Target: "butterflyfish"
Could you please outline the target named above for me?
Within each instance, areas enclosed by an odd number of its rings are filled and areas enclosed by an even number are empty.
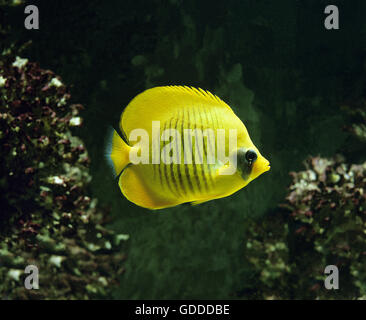
[[[229,106],[217,96],[206,90],[183,86],[163,86],[149,89],[137,95],[127,106],[121,114],[118,131],[113,130],[108,156],[118,180],[118,184],[123,195],[129,200],[139,206],[151,209],[160,209],[175,206],[184,203],[198,204],[211,200],[226,197],[241,189],[260,175],[270,169],[269,161],[264,158],[251,140],[246,127]]]

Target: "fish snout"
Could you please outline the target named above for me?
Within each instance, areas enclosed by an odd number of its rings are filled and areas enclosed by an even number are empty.
[[[271,167],[270,168],[270,163],[267,159],[260,155],[253,165],[252,174],[252,179],[254,179],[256,178],[263,173],[269,171]]]

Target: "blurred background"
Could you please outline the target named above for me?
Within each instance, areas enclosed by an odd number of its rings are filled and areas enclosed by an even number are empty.
[[[111,232],[130,236],[124,244],[124,272],[114,276],[117,282],[102,297],[121,299],[266,299],[344,298],[349,299],[366,297],[366,252],[364,178],[365,138],[366,44],[366,3],[362,1],[333,1],[340,13],[340,30],[325,30],[324,25],[326,1],[318,0],[294,1],[290,0],[272,1],[237,0],[217,1],[195,0],[145,1],[61,1],[48,1],[26,1],[17,5],[10,1],[2,1],[3,49],[31,42],[19,55],[58,75],[63,83],[70,87],[71,102],[84,105],[80,112],[82,125],[71,128],[71,132],[82,140],[90,158],[89,172],[91,179],[85,187],[90,197],[98,199],[98,205],[108,211],[106,227]],[[271,170],[232,196],[195,206],[184,205],[154,212],[138,207],[123,197],[104,159],[106,137],[108,125],[117,123],[123,109],[134,96],[145,89],[160,85],[185,85],[205,88],[226,101],[245,124],[255,145],[271,163]],[[324,267],[335,263],[340,269],[340,290],[327,291],[324,287]],[[25,30],[24,25],[24,6],[35,3],[39,10],[39,30]],[[13,278],[2,292],[10,297],[15,284]],[[87,292],[82,298],[93,297],[92,292]],[[42,298],[53,298],[46,293]],[[67,292],[61,298],[71,297]]]

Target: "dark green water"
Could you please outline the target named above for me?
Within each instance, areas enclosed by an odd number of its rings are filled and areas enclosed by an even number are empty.
[[[365,95],[366,16],[366,3],[362,1],[333,1],[340,9],[340,30],[328,30],[324,28],[324,9],[328,1],[315,0],[297,1],[290,0],[272,1],[178,1],[110,1],[36,1],[40,11],[40,31],[28,31],[23,28],[24,15],[17,8],[8,13],[14,27],[14,38],[24,41],[32,38],[33,44],[24,54],[60,75],[65,82],[73,84],[73,100],[84,105],[84,126],[78,133],[85,141],[91,157],[92,191],[103,205],[111,206],[114,221],[111,227],[131,236],[125,273],[121,280],[121,286],[115,292],[115,298],[129,299],[200,298],[235,298],[238,291],[251,288],[255,282],[243,252],[246,241],[245,224],[248,217],[259,217],[271,213],[284,198],[290,179],[288,173],[302,168],[302,161],[309,155],[331,156],[346,146],[346,134],[341,130],[344,120],[338,106],[347,101]],[[104,142],[107,124],[117,121],[123,108],[136,94],[148,87],[171,84],[198,86],[213,92],[225,100],[245,123],[254,143],[271,163],[272,169],[247,187],[230,197],[193,207],[184,206],[153,212],[137,207],[123,198],[104,161]]]

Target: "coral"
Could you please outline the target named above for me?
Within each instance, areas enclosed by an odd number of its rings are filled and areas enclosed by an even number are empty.
[[[0,6],[17,6],[25,2],[21,0],[0,0]]]
[[[0,222],[0,296],[4,298],[37,299],[83,299],[108,297],[112,286],[118,283],[119,276],[123,271],[123,246],[129,235],[117,234],[106,228],[108,210],[98,207],[97,202],[88,192],[88,185],[91,178],[88,172],[89,157],[82,141],[72,133],[72,129],[82,126],[82,119],[78,112],[83,108],[81,104],[70,104],[70,90],[53,71],[41,69],[38,64],[15,55],[12,50],[7,50],[0,56],[0,150],[2,162],[0,169]],[[28,290],[24,288],[25,267],[31,264],[39,268],[39,290]]]
[[[285,203],[281,205],[282,209],[275,214],[268,215],[260,222],[252,222],[252,227],[248,227],[249,237],[247,244],[246,254],[253,267],[259,275],[259,281],[255,291],[256,297],[266,298],[325,299],[333,298],[352,299],[357,298],[366,299],[366,163],[349,165],[341,155],[330,159],[311,157],[305,161],[306,170],[291,174],[293,180]],[[324,286],[325,275],[324,270],[327,265],[335,265],[339,268],[340,290],[326,290]]]
[[[350,125],[345,127],[345,129],[358,139],[360,142],[365,143],[366,141],[366,100],[361,100],[356,103],[353,103],[342,106],[342,110],[350,119]]]

